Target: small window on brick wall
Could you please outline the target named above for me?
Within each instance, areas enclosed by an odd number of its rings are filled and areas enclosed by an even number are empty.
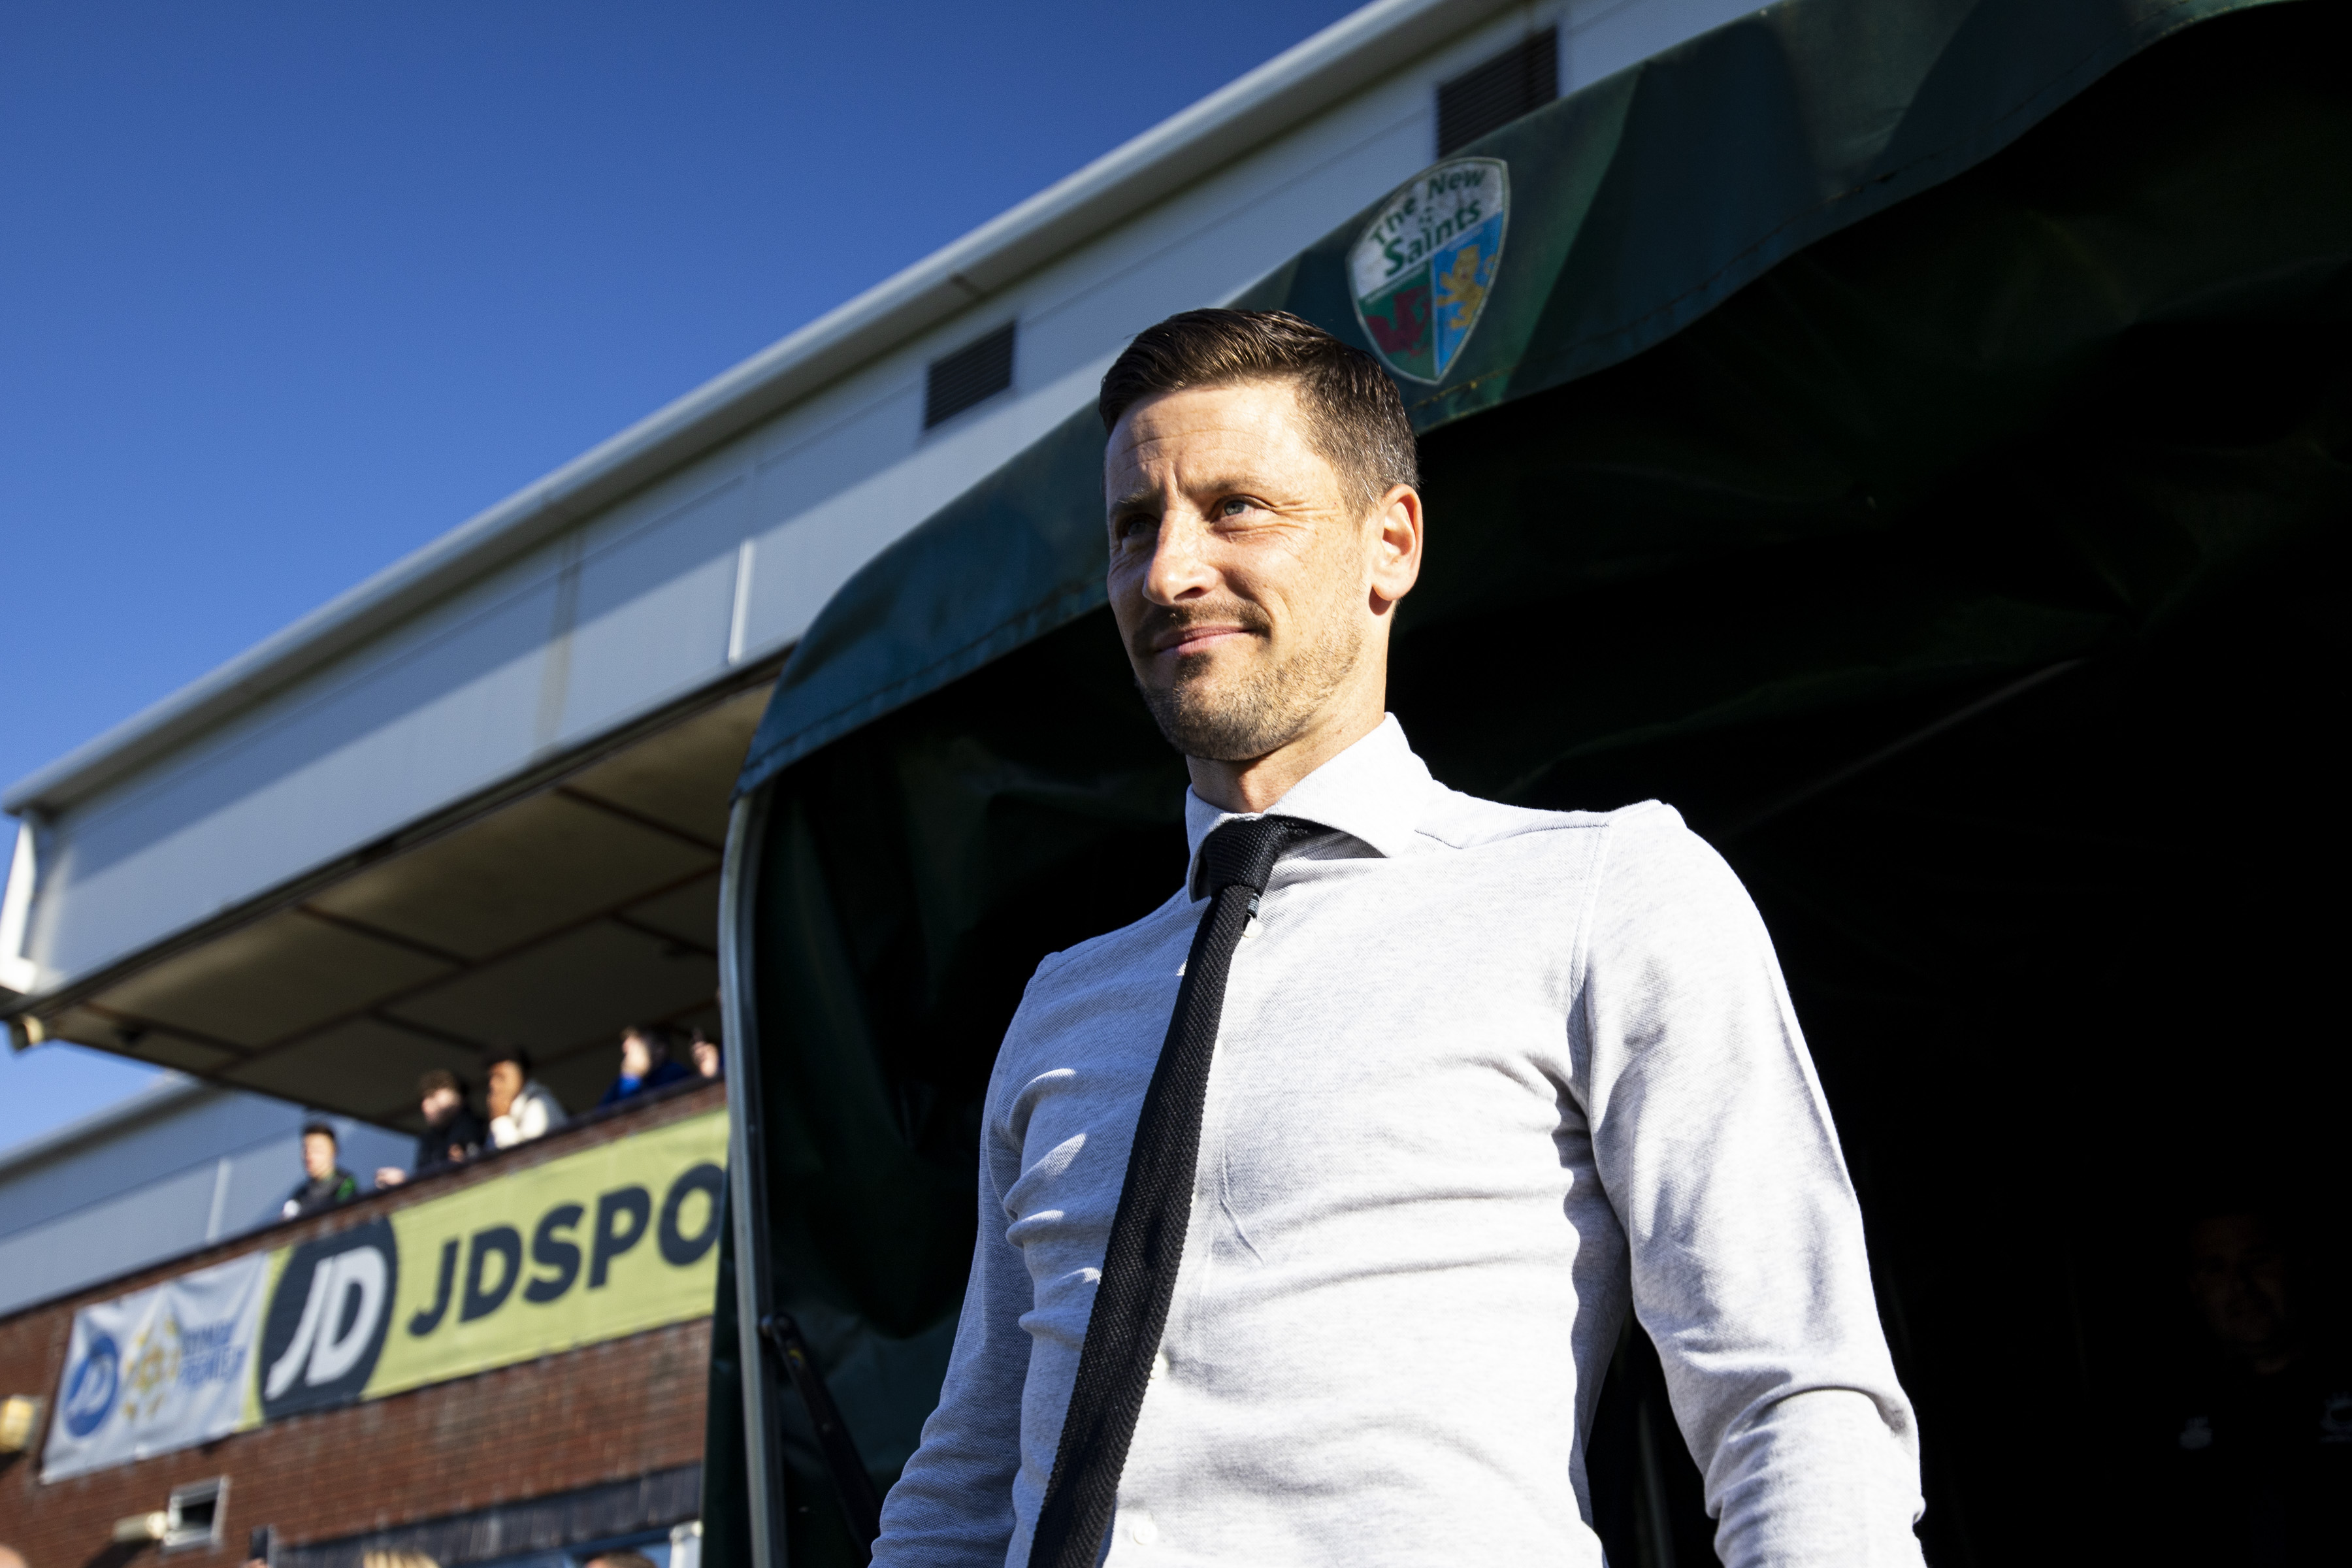
[[[929,363],[927,377],[923,426],[928,430],[1012,386],[1015,323],[1009,322],[982,338]]]
[[[1557,30],[1548,27],[1458,77],[1441,84],[1437,89],[1438,155],[1442,158],[1559,97]]]
[[[217,1548],[223,1537],[228,1480],[225,1477],[185,1484],[173,1489],[168,1496],[163,1549],[167,1554],[190,1548]]]

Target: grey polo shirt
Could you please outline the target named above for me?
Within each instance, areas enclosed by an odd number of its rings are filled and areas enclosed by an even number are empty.
[[[1234,962],[1208,1093],[1184,1261],[1120,1489],[1107,1560],[1113,1564],[1599,1564],[1585,1481],[1584,1435],[1629,1303],[1660,1352],[1677,1421],[1701,1468],[1727,1564],[1917,1564],[1916,1427],[1877,1321],[1859,1213],[1830,1117],[1762,923],[1728,867],[1662,805],[1570,815],[1503,807],[1436,784],[1393,719],[1298,784],[1275,809],[1335,829],[1281,862]],[[974,1264],[940,1403],[886,1507],[877,1565],[1023,1564],[1054,1458],[1134,1130],[1202,904],[1181,889],[1143,921],[1045,960],[1004,1038],[985,1102]],[[1226,816],[1187,795],[1192,849]]]

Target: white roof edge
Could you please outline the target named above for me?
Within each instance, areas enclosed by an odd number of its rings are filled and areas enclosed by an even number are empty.
[[[144,1121],[184,1101],[208,1096],[224,1096],[236,1091],[222,1085],[168,1070],[159,1081],[144,1086],[118,1101],[0,1152],[0,1181],[4,1181],[22,1168],[53,1157],[115,1128]]]
[[[535,481],[201,678],[16,783],[0,800],[9,813],[56,813],[476,576],[489,572],[573,521],[951,315],[1445,40],[1478,25],[1516,0],[1376,0]]]

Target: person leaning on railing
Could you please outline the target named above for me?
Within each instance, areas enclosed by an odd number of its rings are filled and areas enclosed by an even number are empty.
[[[419,1079],[420,1110],[426,1126],[417,1138],[413,1173],[421,1176],[477,1157],[488,1139],[486,1129],[468,1103],[467,1084],[447,1069],[435,1068],[425,1072]],[[376,1185],[380,1189],[399,1185],[410,1179],[410,1173],[388,1165],[376,1171]]]
[[[493,1054],[487,1062],[487,1107],[490,1114],[489,1141],[502,1150],[533,1140],[561,1127],[567,1118],[563,1108],[551,1091],[530,1076],[531,1063],[528,1053],[518,1047]]]
[[[306,1179],[296,1186],[281,1207],[280,1218],[291,1219],[324,1211],[352,1200],[360,1194],[355,1176],[338,1163],[339,1144],[335,1130],[325,1121],[312,1120],[301,1129],[301,1152]]]
[[[665,1025],[641,1024],[629,1026],[622,1034],[622,1058],[619,1075],[597,1102],[601,1109],[694,1077],[693,1071],[676,1059],[677,1041],[677,1031]]]

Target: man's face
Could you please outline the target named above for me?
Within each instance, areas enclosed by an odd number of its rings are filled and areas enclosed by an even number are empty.
[[[622,1072],[624,1076],[642,1079],[650,1072],[653,1063],[653,1052],[650,1043],[642,1036],[632,1034],[624,1037],[622,1044]]]
[[[509,1061],[501,1061],[491,1065],[488,1076],[488,1102],[492,1116],[506,1115],[523,1086],[524,1079],[520,1064]]]
[[[2263,1220],[2253,1214],[2214,1216],[2200,1222],[2191,1234],[2189,1279],[2192,1296],[2209,1329],[2227,1352],[2238,1356],[2259,1358],[2289,1352],[2294,1342],[2288,1263]]]
[[[307,1175],[314,1179],[323,1178],[332,1173],[336,1167],[338,1147],[335,1139],[318,1133],[308,1133],[302,1137],[302,1153],[303,1166]]]
[[[1144,698],[1168,740],[1187,756],[1234,763],[1265,756],[1300,736],[1358,671],[1383,605],[1372,591],[1381,526],[1349,504],[1339,473],[1312,446],[1295,387],[1286,381],[1211,387],[1163,395],[1129,408],[1112,433],[1106,452],[1110,603]]]
[[[446,1121],[458,1107],[459,1097],[456,1089],[445,1086],[428,1091],[422,1098],[420,1103],[422,1112],[428,1124],[437,1127]]]

